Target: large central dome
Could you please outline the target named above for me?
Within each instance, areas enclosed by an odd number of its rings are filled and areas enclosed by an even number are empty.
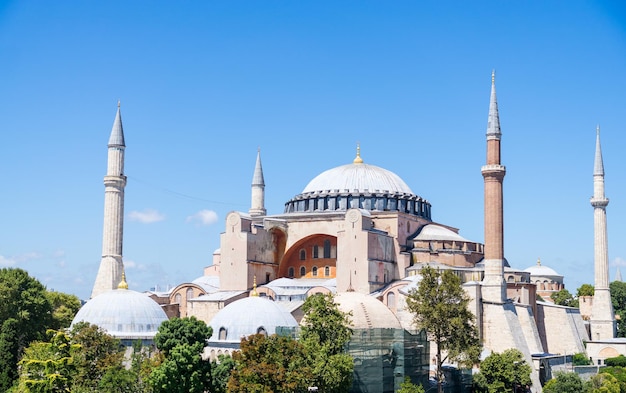
[[[285,213],[305,213],[343,211],[354,208],[372,211],[393,211],[407,213],[430,219],[430,203],[422,198],[414,194],[410,188],[399,176],[392,172],[376,166],[363,163],[358,149],[353,163],[333,168],[322,173],[309,182],[303,191],[285,204]]]
[[[376,166],[362,163],[353,163],[333,168],[322,173],[309,182],[301,193],[308,193],[335,190],[342,192],[374,192],[399,193],[414,194],[409,187],[399,176],[392,172]]]

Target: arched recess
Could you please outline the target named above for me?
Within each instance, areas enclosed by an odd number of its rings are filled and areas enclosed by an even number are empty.
[[[285,252],[286,245],[286,241],[287,237],[285,233],[282,229],[278,227],[273,227],[275,228],[271,228],[269,232],[271,233],[274,247],[274,255],[273,257],[274,263],[279,264]]]
[[[313,234],[302,239],[286,250],[279,267],[279,277],[290,277],[289,274],[292,267],[295,276],[290,278],[313,278],[313,266],[318,267],[316,278],[336,278],[337,244],[337,237],[324,234]],[[304,267],[305,275],[301,275],[302,266]],[[306,256],[304,260],[300,259],[302,255]],[[302,253],[303,249],[306,252]]]

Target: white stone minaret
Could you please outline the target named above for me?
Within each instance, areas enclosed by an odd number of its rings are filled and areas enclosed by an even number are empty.
[[[484,180],[484,227],[485,237],[484,254],[485,274],[482,284],[482,295],[484,300],[489,302],[502,303],[506,298],[506,286],[503,275],[504,264],[503,237],[503,181],[506,171],[500,160],[500,147],[501,133],[495,86],[495,70],[492,74],[492,81],[487,133],[487,162],[481,169]]]
[[[594,193],[591,199],[591,204],[594,209],[594,257],[595,289],[590,323],[591,329],[591,340],[599,340],[609,339],[615,337],[615,324],[614,313],[611,300],[609,284],[608,247],[606,216],[606,207],[610,201],[605,196],[604,171],[600,140],[600,130],[598,125],[596,139],[596,146],[593,177],[594,181]]]
[[[265,186],[263,172],[261,162],[260,153],[260,149],[258,149],[255,168],[252,181],[251,190],[251,207],[248,213],[252,216],[262,216],[266,215],[266,210],[264,204],[264,190]]]
[[[102,257],[100,266],[92,292],[92,298],[101,293],[117,288],[122,279],[123,269],[122,253],[123,237],[124,193],[126,182],[126,176],[124,176],[124,157],[125,145],[119,101],[118,106],[108,145],[108,158],[107,173],[104,178],[105,192]]]

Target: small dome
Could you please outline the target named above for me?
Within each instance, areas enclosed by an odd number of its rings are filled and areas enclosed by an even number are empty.
[[[354,329],[391,328],[398,329],[402,328],[400,322],[390,309],[377,299],[369,295],[355,292],[344,292],[336,294],[334,302],[338,304],[340,310],[344,312],[352,312],[351,318]]]
[[[353,192],[362,192],[366,191],[373,192],[377,191],[380,192],[399,193],[414,194],[409,187],[399,176],[392,172],[376,166],[360,163],[353,163],[333,168],[322,173],[309,182],[301,194],[334,190]]]
[[[546,266],[542,265],[540,260],[538,260],[537,264],[528,268],[524,269],[525,272],[529,272],[531,276],[549,277],[552,276],[563,277],[554,270]]]
[[[87,302],[78,312],[72,321],[72,325],[82,321],[96,325],[105,330],[111,335],[118,338],[153,338],[162,322],[168,319],[165,313],[157,303],[145,294],[125,289],[117,289],[100,294]]]
[[[222,341],[239,343],[242,337],[247,337],[259,333],[262,329],[268,336],[276,333],[276,327],[297,327],[298,323],[292,315],[273,301],[262,297],[253,296],[238,300],[228,305],[216,314],[209,324],[213,330],[213,334],[209,341],[211,342]]]

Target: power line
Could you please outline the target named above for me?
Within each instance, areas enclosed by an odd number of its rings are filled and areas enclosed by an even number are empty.
[[[230,202],[226,202],[213,200],[209,199],[190,195],[162,187],[156,185],[146,181],[140,179],[133,176],[128,176],[126,177],[138,183],[140,183],[158,191],[178,197],[187,199],[192,200],[224,205],[245,206],[245,204],[241,204]]]

